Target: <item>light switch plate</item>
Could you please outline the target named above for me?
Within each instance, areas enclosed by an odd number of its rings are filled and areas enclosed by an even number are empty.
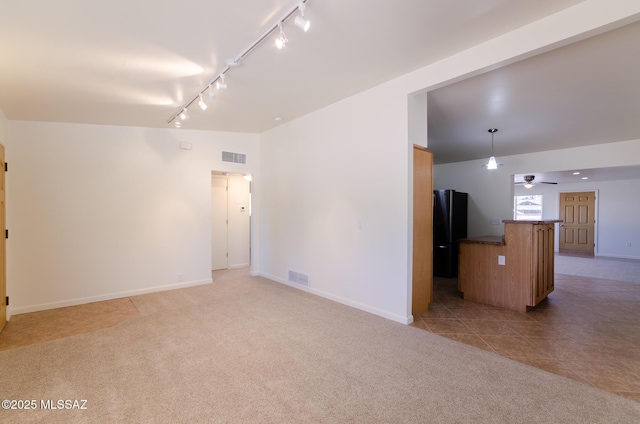
[[[501,255],[499,255],[498,258],[498,265],[503,265],[504,267],[505,263],[505,256]]]

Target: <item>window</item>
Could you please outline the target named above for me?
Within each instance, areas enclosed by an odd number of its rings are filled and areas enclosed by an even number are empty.
[[[518,195],[514,197],[514,220],[542,220],[542,195]]]

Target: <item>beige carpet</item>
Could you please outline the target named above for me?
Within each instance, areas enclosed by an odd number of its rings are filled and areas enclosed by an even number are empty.
[[[249,277],[244,270],[228,272],[209,285],[131,298],[140,314],[110,328],[0,352],[0,385],[4,399],[52,400],[87,400],[86,410],[0,410],[0,422],[237,423],[640,423],[640,404],[457,342],[408,326],[402,325],[260,278]]]

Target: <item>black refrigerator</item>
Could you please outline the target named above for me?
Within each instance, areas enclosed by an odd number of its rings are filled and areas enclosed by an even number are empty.
[[[445,277],[455,277],[458,273],[458,245],[457,240],[462,239],[467,237],[467,214],[468,194],[452,190],[434,190],[434,213],[433,238],[434,242],[433,259],[433,270],[434,276]]]

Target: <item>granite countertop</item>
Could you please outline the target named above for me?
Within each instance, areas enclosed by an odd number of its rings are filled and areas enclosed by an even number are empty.
[[[487,236],[482,236],[458,240],[458,243],[480,244],[491,245],[505,245],[505,235],[500,236],[486,235]],[[560,220],[544,220],[536,221],[522,220],[518,221],[514,220],[503,220],[502,222],[506,224],[526,224],[530,225],[541,224],[545,224],[560,223],[564,221]]]
[[[472,238],[462,239],[457,242],[461,243],[479,244],[496,245],[505,245],[504,236],[481,236]]]

